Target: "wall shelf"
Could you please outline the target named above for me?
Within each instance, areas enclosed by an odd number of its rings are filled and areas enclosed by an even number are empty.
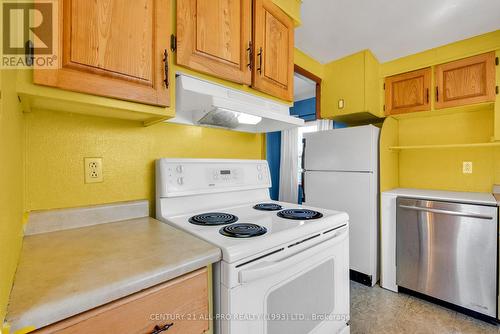
[[[175,112],[173,107],[167,108],[151,105],[105,97],[64,90],[56,88],[33,84],[32,71],[24,70],[18,72],[16,90],[21,103],[23,112],[27,113],[38,110],[46,110],[66,112],[95,116],[136,121],[141,122],[145,127],[166,120],[175,116]]]
[[[391,115],[389,116],[399,120],[403,120],[407,119],[431,117],[442,116],[481,111],[487,109],[494,111],[495,102],[486,102],[482,103],[474,104],[463,106],[455,107],[440,109],[433,109],[429,111],[425,111],[406,113]]]
[[[392,146],[388,148],[391,150],[408,150],[431,149],[442,149],[465,148],[473,148],[496,147],[500,147],[500,142],[489,142],[485,143],[474,143],[452,144],[447,144],[425,145],[421,145],[399,146]]]

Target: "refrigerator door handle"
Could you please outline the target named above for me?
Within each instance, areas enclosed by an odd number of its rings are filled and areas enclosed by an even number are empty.
[[[305,152],[306,146],[306,140],[304,137],[302,140],[302,148],[303,148],[302,152],[301,167],[303,171],[305,168],[305,160],[306,150]]]
[[[304,138],[303,137],[302,142],[303,149],[302,152],[301,167],[302,171],[301,175],[302,195],[302,203],[306,202],[305,201],[306,196],[305,193],[305,164],[306,144],[306,139]]]

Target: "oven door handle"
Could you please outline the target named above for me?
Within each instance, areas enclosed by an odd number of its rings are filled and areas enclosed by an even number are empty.
[[[334,246],[344,239],[348,231],[348,226],[343,226],[333,233],[332,237],[310,248],[304,250],[300,252],[276,261],[263,261],[245,270],[241,270],[238,277],[239,283],[248,283],[259,279],[263,277],[267,277],[274,274],[282,271],[291,266],[296,266],[306,262],[311,262],[311,256]]]

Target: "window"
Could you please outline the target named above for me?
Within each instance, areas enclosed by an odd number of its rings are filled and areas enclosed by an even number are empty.
[[[317,132],[318,130],[318,122],[316,121],[309,121],[311,122],[306,122],[304,126],[300,127],[299,126],[298,133],[298,165],[299,167],[297,173],[298,171],[298,182],[300,186],[302,183],[302,165],[303,149],[303,145],[302,141],[305,133]]]

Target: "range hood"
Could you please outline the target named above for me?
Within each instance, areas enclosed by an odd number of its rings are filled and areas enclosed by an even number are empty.
[[[176,117],[166,122],[194,125],[224,128],[245,132],[261,133],[279,131],[303,125],[303,120],[289,115],[289,106],[275,101],[243,92],[183,74],[178,74],[176,80]]]

